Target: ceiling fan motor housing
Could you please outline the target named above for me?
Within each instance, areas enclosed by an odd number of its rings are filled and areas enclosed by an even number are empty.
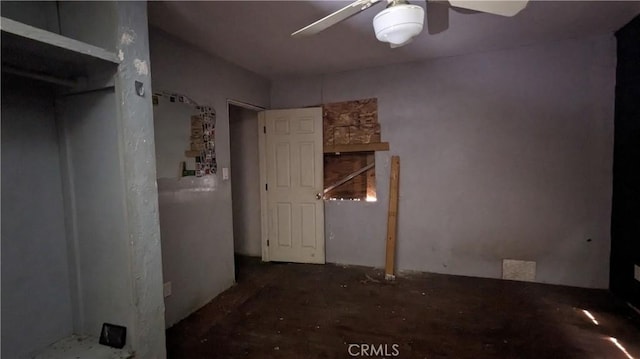
[[[416,5],[402,4],[389,7],[377,14],[374,18],[373,23],[376,36],[379,41],[386,42],[397,45],[405,43],[422,31],[424,20],[424,9]]]

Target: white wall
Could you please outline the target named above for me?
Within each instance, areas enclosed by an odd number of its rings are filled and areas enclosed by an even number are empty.
[[[177,102],[170,102],[169,99],[163,96],[158,96],[158,104],[153,106],[154,120],[154,139],[161,145],[157,145],[155,149],[157,178],[174,178],[178,177],[181,169],[180,163],[185,162],[188,170],[195,170],[195,158],[189,158],[185,156],[185,151],[190,149],[191,123],[191,116],[198,114],[199,111],[193,106]]]
[[[134,303],[133,285],[130,272],[131,258],[129,250],[131,245],[127,235],[127,223],[132,215],[126,209],[125,185],[121,182],[123,175],[117,110],[114,105],[117,98],[112,88],[67,96],[58,100],[57,116],[63,137],[61,141],[65,191],[67,226],[67,236],[74,258],[71,262],[71,269],[76,286],[73,293],[76,324],[75,333],[97,336],[105,322],[127,327],[127,347],[132,347],[134,322],[132,311]]]
[[[216,176],[190,181],[164,180],[158,182],[163,260],[164,280],[174,283],[172,296],[165,299],[166,309],[166,326],[172,325],[206,303],[234,283],[233,236],[231,192],[230,181],[222,181],[220,169]],[[217,112],[216,134],[215,138],[218,168],[230,167],[229,121],[227,110],[227,99],[233,99],[265,107],[269,106],[269,82],[261,77],[199,50],[157,29],[151,28],[150,35],[151,69],[154,89],[185,94],[200,104],[213,106]],[[159,140],[155,146],[164,146]],[[184,148],[175,149],[182,152]]]
[[[166,327],[176,323],[194,310],[194,298],[201,302],[207,292],[200,290],[201,283],[209,283],[215,287],[209,291],[221,292],[233,282],[233,277],[226,268],[229,258],[228,247],[223,244],[213,245],[209,234],[202,231],[212,231],[211,225],[200,223],[206,218],[219,218],[222,209],[212,205],[217,187],[217,182],[214,176],[178,178],[179,163],[186,160],[188,169],[195,170],[195,159],[184,157],[184,151],[190,148],[191,118],[197,111],[193,106],[177,102],[170,102],[166,97],[159,97],[158,104],[154,106],[154,127],[159,199],[163,266],[163,280],[171,283],[173,294],[165,299],[165,311]],[[211,268],[221,273],[212,276]],[[210,248],[205,252],[199,253],[201,248]]]
[[[391,151],[376,153],[378,203],[326,202],[327,262],[383,266],[390,154],[398,154],[401,161],[397,266],[401,269],[495,278],[501,277],[501,260],[507,258],[537,261],[537,280],[541,282],[600,288],[607,288],[609,265],[615,51],[613,35],[561,42],[320,76],[278,79],[273,83],[271,97],[272,108],[285,108],[372,97],[377,97],[383,141],[390,141]]]
[[[234,247],[236,253],[251,256],[260,257],[262,252],[261,246],[260,181],[258,147],[258,125],[257,112],[236,106],[230,105],[229,110],[230,125],[231,167],[233,209]]]
[[[2,302],[2,358],[23,358],[61,338],[71,334],[73,325],[63,199],[59,152],[59,144],[54,113],[54,96],[37,83],[3,74],[2,85],[2,204]]]

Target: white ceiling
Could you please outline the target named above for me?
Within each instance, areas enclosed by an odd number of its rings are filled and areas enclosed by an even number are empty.
[[[350,1],[231,1],[185,2],[149,2],[149,20],[151,24],[196,46],[254,72],[270,78],[287,75],[320,74],[430,58],[450,56],[522,46],[544,42],[610,33],[616,30],[640,13],[640,1],[566,1],[533,1],[517,16],[510,18],[486,14],[461,14],[450,10],[450,28],[442,34],[429,35],[426,30],[407,46],[393,49],[375,39],[371,19],[385,6],[380,4],[312,37],[299,39],[289,38],[290,33],[346,5]],[[415,0],[411,2],[425,7],[425,2]]]

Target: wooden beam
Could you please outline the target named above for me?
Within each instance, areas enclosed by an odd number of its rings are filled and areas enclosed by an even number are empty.
[[[390,187],[389,194],[388,222],[387,226],[386,249],[385,279],[390,280],[395,279],[394,269],[395,259],[395,253],[397,230],[397,220],[399,196],[399,173],[400,167],[399,156],[392,156],[391,161]]]
[[[324,146],[323,153],[332,153],[355,152],[360,152],[383,151],[389,151],[389,142],[378,142],[380,143],[356,144],[350,144],[338,145]]]

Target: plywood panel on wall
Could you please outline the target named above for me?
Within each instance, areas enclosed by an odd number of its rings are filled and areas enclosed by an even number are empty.
[[[377,98],[331,103],[323,105],[323,118],[324,146],[347,145],[377,143],[381,142],[380,127],[377,117]],[[373,152],[353,152],[355,153],[325,154],[324,161],[324,181],[325,188],[329,187],[350,174],[359,170],[374,161]],[[375,198],[375,170],[371,169],[331,191],[328,197],[336,199],[358,199]]]
[[[324,145],[329,146],[336,144],[353,144],[376,143],[381,141],[380,131],[380,127],[377,116],[377,98],[323,104],[323,111]]]

